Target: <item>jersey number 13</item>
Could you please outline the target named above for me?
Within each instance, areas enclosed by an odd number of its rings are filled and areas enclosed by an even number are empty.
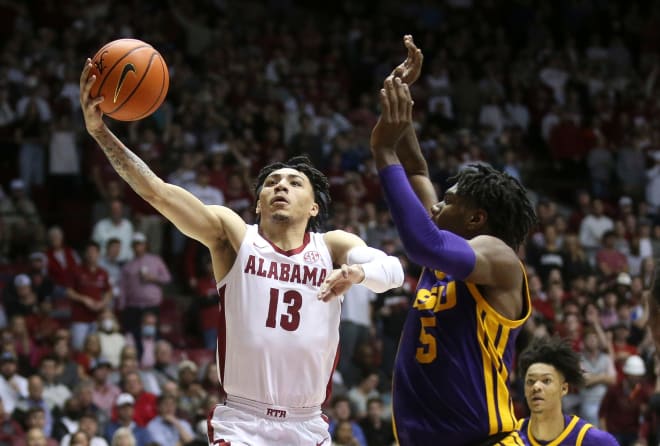
[[[275,328],[277,324],[277,312],[280,299],[286,306],[285,312],[280,314],[279,321],[279,326],[283,329],[289,331],[294,331],[299,327],[300,319],[300,309],[302,305],[302,297],[299,292],[292,290],[285,291],[280,298],[280,290],[275,288],[270,288],[270,299],[267,319],[265,323],[266,327]]]

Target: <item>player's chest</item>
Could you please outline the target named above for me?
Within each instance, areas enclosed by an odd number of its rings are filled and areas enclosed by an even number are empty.
[[[318,289],[331,271],[331,265],[327,264],[317,253],[307,253],[293,257],[266,255],[254,250],[241,259],[241,270],[245,280],[253,283],[258,286],[268,284],[272,286],[291,287]]]

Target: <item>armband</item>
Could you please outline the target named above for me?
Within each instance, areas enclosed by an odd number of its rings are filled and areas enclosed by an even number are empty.
[[[369,262],[360,264],[364,272],[364,278],[360,284],[365,286],[376,293],[381,293],[393,288],[399,287],[403,284],[404,276],[403,268],[398,258],[393,256],[386,255]]]

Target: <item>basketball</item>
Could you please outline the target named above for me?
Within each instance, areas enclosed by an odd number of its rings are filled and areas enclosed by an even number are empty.
[[[103,96],[104,100],[100,105],[101,110],[108,116],[118,121],[133,121],[145,118],[155,112],[165,99],[169,86],[169,75],[167,65],[160,53],[149,44],[140,40],[127,38],[113,41],[100,48],[92,59],[92,69],[90,75],[95,75],[96,79],[90,93],[93,98]]]

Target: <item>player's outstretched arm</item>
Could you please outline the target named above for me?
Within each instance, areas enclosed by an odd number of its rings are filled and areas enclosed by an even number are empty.
[[[439,201],[437,195],[429,176],[428,166],[420,147],[412,121],[407,127],[395,147],[398,156],[413,189],[429,213],[432,206]],[[408,54],[406,59],[392,71],[389,79],[400,78],[404,84],[411,86],[420,77],[423,60],[422,52],[415,44],[412,35],[404,35],[403,42]]]
[[[520,289],[519,285],[522,279],[522,272],[515,252],[501,240],[490,236],[478,236],[469,241],[451,232],[439,229],[413,191],[399,160],[395,147],[412,119],[412,110],[413,102],[408,88],[399,78],[385,80],[385,88],[380,91],[382,114],[372,133],[370,142],[387,202],[408,257],[419,265],[442,271],[457,278],[485,285],[508,289]]]
[[[379,293],[401,286],[404,279],[404,273],[402,265],[397,257],[388,255],[383,251],[369,247],[356,235],[340,230],[334,230],[325,234],[324,239],[330,250],[334,264],[342,265],[329,275],[319,289],[318,298],[326,301],[343,294],[354,284],[361,284],[373,291]]]
[[[108,128],[103,121],[103,113],[98,105],[103,101],[103,97],[91,98],[90,93],[95,77],[89,75],[92,65],[88,58],[80,78],[80,101],[87,131],[97,142],[118,174],[142,197],[185,234],[209,246],[214,245],[218,240],[229,239],[236,250],[245,230],[245,224],[239,216],[229,209],[221,206],[206,206],[193,195],[184,189],[165,182],[155,175],[145,162],[123,144]]]

